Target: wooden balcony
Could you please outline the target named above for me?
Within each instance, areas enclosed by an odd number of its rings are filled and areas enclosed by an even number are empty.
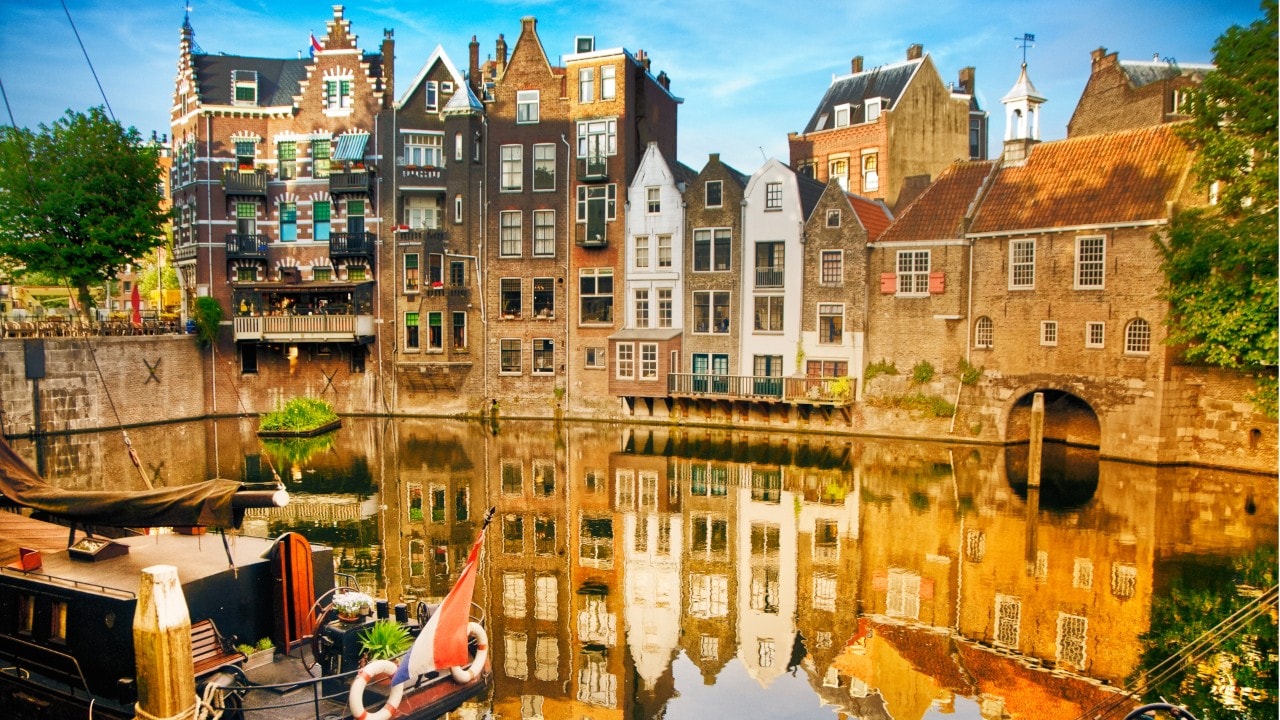
[[[264,259],[267,255],[268,236],[259,233],[253,234],[228,233],[226,237],[226,249],[227,259]]]
[[[370,175],[367,170],[350,170],[348,171],[334,171],[329,175],[330,193],[368,193],[370,185]]]
[[[360,338],[374,336],[374,319],[372,315],[276,315],[272,316],[238,316],[233,318],[234,341],[299,343],[328,342],[357,342]]]
[[[364,258],[373,259],[375,254],[376,234],[368,232],[349,233],[345,232],[333,232],[329,238],[330,258]]]
[[[223,180],[224,192],[228,195],[251,196],[266,196],[267,183],[270,176],[266,170],[256,170],[249,172],[243,172],[234,168],[224,170]]]
[[[844,378],[779,377],[670,373],[668,377],[668,392],[670,396],[687,398],[816,405],[843,406],[853,404],[851,380]]]

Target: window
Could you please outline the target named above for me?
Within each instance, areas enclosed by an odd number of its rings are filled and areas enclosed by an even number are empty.
[[[834,112],[834,128],[846,127],[850,124],[851,108],[850,104],[842,104],[833,108]]]
[[[520,374],[522,365],[520,339],[504,338],[500,340],[500,372],[504,374]]]
[[[865,113],[865,122],[874,122],[880,117],[882,102],[882,98],[871,98],[866,100]]]
[[[646,187],[646,212],[649,214],[657,214],[661,212],[661,187]]]
[[[232,80],[234,87],[234,100],[233,105],[257,105],[258,84],[256,71],[242,70],[232,70]]]
[[[18,596],[18,618],[17,629],[20,633],[29,635],[34,632],[35,622],[35,599],[34,595],[26,593],[20,593]]]
[[[754,301],[754,329],[763,332],[783,332],[783,318],[784,300],[782,296],[755,296]]]
[[[1125,352],[1129,354],[1149,354],[1151,347],[1151,326],[1145,319],[1135,318],[1126,326],[1125,339]]]
[[[463,200],[462,195],[459,194],[454,197],[454,220],[455,224],[462,224],[464,220],[463,207]]]
[[[699,291],[693,293],[693,313],[694,333],[706,333],[725,334],[729,332],[730,317],[729,312],[729,303],[730,293],[722,291]]]
[[[1020,636],[1020,619],[1021,603],[1019,598],[997,594],[995,601],[995,633],[994,642],[999,645],[1014,648],[1018,648]]]
[[[974,347],[989,349],[993,347],[993,322],[988,316],[982,316],[975,321],[974,336]]]
[[[1059,613],[1057,624],[1056,653],[1058,661],[1078,669],[1083,669],[1086,657],[1087,618],[1063,613]]]
[[[771,182],[766,184],[766,193],[765,210],[780,210],[782,207],[782,182]]]
[[[438,204],[438,199],[433,196],[410,195],[405,198],[404,221],[411,229],[439,229],[441,210]]]
[[[279,205],[280,233],[280,240],[283,242],[291,242],[297,240],[297,207],[295,202],[281,202]]]
[[[605,186],[578,185],[577,223],[585,223],[585,235],[582,243],[589,245],[605,245],[606,222],[616,220],[616,184],[611,183]]]
[[[672,267],[673,258],[672,251],[672,236],[668,235],[659,235],[657,239],[658,252],[657,267],[662,268],[668,268]]]
[[[429,112],[436,112],[439,108],[439,87],[437,81],[427,81],[424,85],[424,89],[425,109]]]
[[[522,301],[521,294],[521,278],[501,278],[500,283],[500,299],[502,316],[507,319],[520,318]]]
[[[429,253],[428,258],[427,275],[426,280],[432,288],[441,288],[443,285],[442,271],[443,259],[443,255],[438,253]]]
[[[463,351],[467,349],[467,316],[465,311],[456,311],[452,313],[452,343],[454,350]]]
[[[540,119],[540,91],[536,90],[522,90],[517,92],[517,115],[516,120],[517,124],[529,124],[538,123]]]
[[[879,190],[878,166],[878,156],[875,154],[868,154],[863,156],[861,160],[862,168],[862,182],[863,192],[875,192]]]
[[[849,162],[847,157],[842,157],[829,160],[829,166],[828,173],[830,179],[834,179],[843,190],[848,190],[848,166]],[[828,215],[828,227],[835,227],[830,224],[830,215]],[[840,211],[836,210],[837,216]],[[838,222],[835,226],[838,226]]]
[[[451,286],[461,288],[467,286],[465,267],[465,263],[460,260],[452,260],[449,265],[449,276],[448,281]]]
[[[820,258],[820,282],[824,285],[843,285],[843,252],[838,250],[831,251],[822,251]]]
[[[403,260],[403,267],[404,289],[404,293],[415,293],[419,291],[420,287],[419,262],[419,253],[405,253]]]
[[[580,287],[579,291],[581,306],[579,322],[583,324],[607,324],[613,322],[613,268],[585,268],[580,270]]]
[[[312,274],[313,281],[320,282],[331,282],[333,278],[333,269],[330,267],[313,267]]]
[[[282,141],[277,144],[278,178],[282,180],[289,180],[297,177],[296,160],[297,146],[296,141]]]
[[[331,141],[328,139],[316,139],[311,141],[312,171],[313,178],[327,178],[330,173],[331,151]]]
[[[672,327],[673,315],[673,292],[672,288],[659,288],[657,292],[658,302],[658,326],[661,328],[668,328]]]
[[[464,157],[464,146],[462,133],[458,132],[455,132],[454,139],[454,162],[462,162]]]
[[[755,264],[756,270],[755,287],[779,288],[783,286],[785,245],[780,241],[770,241],[756,243]]]
[[[366,280],[367,274],[367,267],[364,265],[357,265],[353,264],[346,267],[346,271],[347,279],[352,282],[362,282]]]
[[[522,173],[523,147],[519,145],[502,145],[500,151],[501,159],[501,191],[518,191],[522,189]]]
[[[405,344],[406,349],[411,350],[418,350],[420,347],[420,326],[419,313],[415,312],[407,312],[404,316]]]
[[[579,72],[579,77],[578,81],[579,89],[579,102],[584,103],[593,102],[595,99],[595,68],[582,68]]]
[[[325,201],[317,201],[313,203],[313,239],[317,241],[328,241],[330,238],[330,219],[331,207],[329,202]]]
[[[842,378],[848,376],[848,365],[847,361],[826,360],[807,360],[805,364],[806,377],[813,378]]]
[[[707,208],[722,207],[723,198],[722,195],[722,181],[716,180],[706,182],[705,191],[705,204]]]
[[[1132,597],[1136,589],[1136,579],[1137,573],[1136,566],[1126,563],[1113,563],[1111,567],[1111,594],[1120,599],[1126,599]]]
[[[533,213],[534,233],[533,255],[541,257],[550,257],[555,255],[555,210],[535,210]]]
[[[697,229],[694,233],[694,271],[730,271],[731,254],[730,250],[731,232],[730,228],[717,228],[713,229]]]
[[[588,368],[603,369],[606,367],[606,359],[604,349],[599,347],[586,347],[584,350],[584,366]]]
[[[635,378],[635,347],[633,343],[627,343],[619,342],[616,347],[616,351],[615,372],[618,379],[631,380]]]
[[[613,118],[606,120],[581,121],[576,124],[577,136],[577,157],[582,158],[598,158],[606,156],[615,155],[617,151],[616,143],[617,123]]]
[[[432,167],[440,167],[444,165],[443,154],[443,135],[436,133],[404,133],[404,164],[409,166]]]
[[[634,264],[637,269],[645,269],[649,268],[650,260],[649,236],[644,235],[634,237]]]
[[[897,251],[897,294],[902,295],[928,295],[929,289],[930,252],[926,250],[919,251]]]
[[[648,328],[650,324],[650,291],[647,289],[636,289],[634,293],[634,307],[635,311],[634,326],[638,328]]]
[[[1040,345],[1045,346],[1056,346],[1058,343],[1058,332],[1057,321],[1041,321]]]
[[[1035,278],[1035,240],[1028,239],[1011,241],[1009,251],[1009,289],[1033,289]]]
[[[256,143],[252,140],[235,140],[235,148],[238,171],[244,173],[251,173],[255,171],[256,149]]]
[[[522,255],[522,220],[520,211],[501,211],[500,216],[500,256],[505,257],[518,257]]]
[[[532,374],[537,375],[550,375],[554,373],[554,341],[550,339],[540,338],[533,340],[533,361]]]
[[[533,149],[533,191],[547,191],[555,189],[556,153],[556,148],[554,144],[534,144]]]
[[[843,338],[844,306],[839,304],[818,304],[819,344],[842,344]]]
[[[1075,289],[1100,289],[1104,287],[1105,236],[1088,236],[1076,238]]]
[[[241,202],[236,204],[237,233],[241,235],[252,235],[256,234],[256,220],[257,208],[256,203],[247,203]]]
[[[1073,580],[1072,587],[1078,589],[1091,590],[1093,585],[1093,563],[1090,558],[1074,557],[1072,576]]]
[[[1105,346],[1105,322],[1087,322],[1085,332],[1085,348],[1100,349]]]
[[[837,228],[841,226],[841,212],[838,208],[832,210],[828,210],[826,216],[826,226],[829,228]]]
[[[348,200],[346,204],[347,224],[347,232],[350,234],[359,234],[364,232],[364,222],[365,204],[363,200]]]
[[[610,100],[616,98],[616,68],[613,66],[605,66],[601,68],[601,85],[600,96],[602,100]]]
[[[323,86],[324,94],[324,106],[327,111],[340,110],[344,109],[349,110],[353,107],[352,98],[352,78],[329,78],[324,80]]]
[[[443,351],[443,313],[436,311],[428,312],[428,350],[437,351]]]
[[[533,313],[536,318],[551,318],[555,316],[554,297],[554,279],[549,277],[533,278]]]
[[[886,614],[892,617],[901,617],[909,619],[917,619],[919,615],[920,603],[920,591],[921,579],[919,575],[899,568],[889,568],[888,577],[886,603]]]

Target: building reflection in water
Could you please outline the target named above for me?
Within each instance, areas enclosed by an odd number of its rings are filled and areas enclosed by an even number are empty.
[[[329,441],[285,448],[259,442],[249,420],[132,429],[146,471],[157,486],[183,484],[215,476],[264,481],[279,476],[293,495],[288,508],[250,512],[243,532],[272,536],[291,528],[336,548],[337,561],[365,590],[411,606],[443,596],[458,573],[486,508],[497,508],[474,601],[487,621],[495,673],[492,696],[457,712],[462,717],[622,719],[691,716],[765,717],[767,707],[819,708],[841,718],[921,718],[932,711],[970,717],[1073,718],[1114,697],[1139,660],[1139,635],[1149,627],[1152,602],[1184,565],[1227,565],[1234,557],[1277,544],[1276,477],[1183,467],[1169,468],[1099,461],[1095,451],[1049,447],[1043,487],[1025,487],[1026,446],[994,447],[713,430],[508,422],[497,429],[441,420],[352,419]],[[49,438],[43,452],[55,485],[93,489],[141,485],[114,433]],[[18,452],[34,458],[35,448],[19,443]]]

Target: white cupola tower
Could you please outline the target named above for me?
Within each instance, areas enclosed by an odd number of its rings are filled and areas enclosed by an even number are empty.
[[[1040,141],[1040,106],[1047,100],[1038,93],[1028,76],[1026,63],[1024,62],[1018,79],[1012,88],[1001,100],[1006,109],[1006,125],[1004,158],[1008,161],[1016,161],[1024,159],[1030,150],[1030,146]]]

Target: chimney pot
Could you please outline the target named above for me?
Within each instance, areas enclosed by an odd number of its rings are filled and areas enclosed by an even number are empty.
[[[851,63],[851,73],[856,74],[863,72],[863,56],[859,55],[853,57]]]
[[[923,48],[922,44],[913,44],[908,47],[907,54],[907,59],[912,60],[921,59],[923,52]]]

